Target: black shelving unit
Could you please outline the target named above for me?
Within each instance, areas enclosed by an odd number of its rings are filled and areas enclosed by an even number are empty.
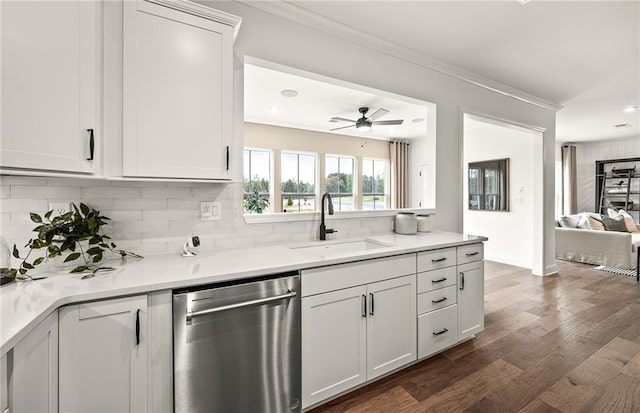
[[[617,159],[596,161],[596,188],[595,199],[596,201],[595,210],[603,215],[607,213],[607,208],[612,208],[617,210],[624,209],[630,213],[636,222],[639,222],[640,212],[640,158],[627,158],[623,159]]]

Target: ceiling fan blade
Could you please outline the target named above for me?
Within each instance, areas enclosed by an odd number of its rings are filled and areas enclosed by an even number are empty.
[[[404,120],[388,120],[386,121],[375,121],[374,120],[373,125],[402,125]]]
[[[340,117],[332,117],[330,121],[334,121],[349,122],[356,123],[356,121]]]
[[[390,112],[386,109],[380,108],[370,116],[367,118],[372,121],[381,117]]]
[[[355,124],[353,125],[346,126],[330,129],[330,131],[332,131],[348,128],[354,127],[356,126]]]

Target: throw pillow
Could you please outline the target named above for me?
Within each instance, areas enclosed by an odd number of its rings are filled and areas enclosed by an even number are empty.
[[[607,231],[628,232],[626,224],[623,216],[619,216],[614,218],[612,218],[606,215],[602,215],[602,222],[604,226]]]
[[[561,227],[570,228],[577,228],[579,223],[580,217],[579,215],[569,215],[567,216],[562,216],[558,219],[558,223],[559,223]]]
[[[604,231],[605,227],[601,221],[585,213],[586,214],[582,214],[579,224],[578,223],[578,228],[583,229]]]
[[[626,211],[623,209],[621,209],[617,211],[617,215],[623,217],[627,228],[628,233],[629,232],[640,232],[637,227],[632,216]]]

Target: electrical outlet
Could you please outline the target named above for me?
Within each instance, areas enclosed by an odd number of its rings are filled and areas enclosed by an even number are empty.
[[[53,210],[52,216],[57,216],[62,215],[70,211],[71,210],[70,203],[55,203],[51,202],[53,203],[49,203],[49,210]]]
[[[206,221],[221,220],[221,202],[206,201],[202,201],[200,204],[201,210],[201,221]]]

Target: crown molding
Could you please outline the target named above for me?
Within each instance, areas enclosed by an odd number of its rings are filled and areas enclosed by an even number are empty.
[[[455,78],[532,105],[548,110],[556,112],[564,107],[546,100],[469,71],[445,63],[407,48],[369,34],[354,29],[350,27],[314,13],[286,1],[271,1],[237,0],[235,1],[270,14],[278,16],[336,37],[354,44],[374,50],[438,72],[451,77]]]
[[[199,4],[189,0],[146,0],[152,3],[154,3],[183,12],[230,26],[233,28],[233,38],[236,39],[242,20],[240,17],[218,10],[213,9],[207,6]]]

